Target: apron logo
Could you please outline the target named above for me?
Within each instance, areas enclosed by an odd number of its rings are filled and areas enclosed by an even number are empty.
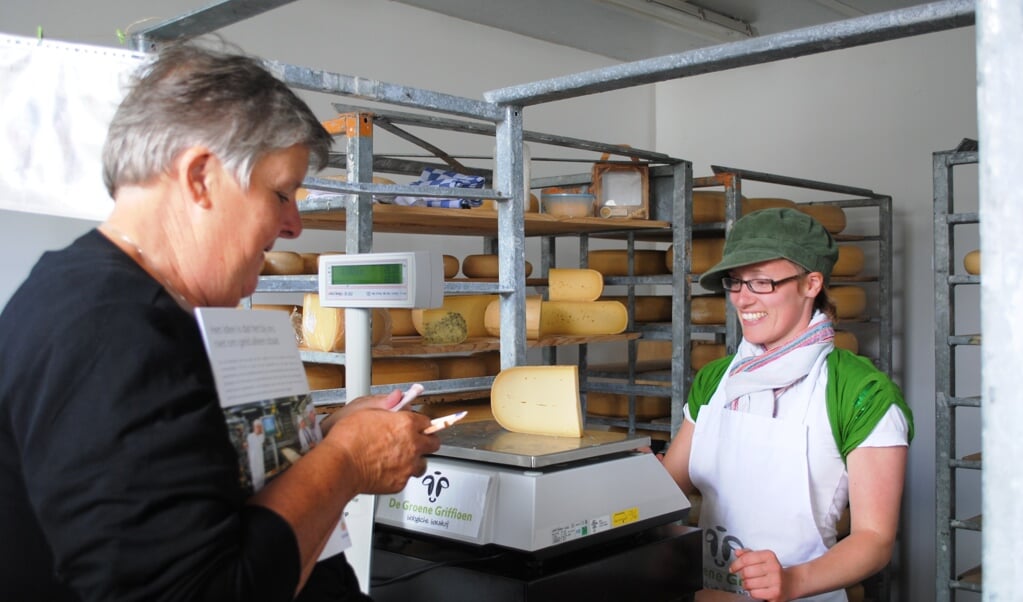
[[[734,551],[745,547],[738,537],[731,535],[723,535],[728,531],[722,526],[718,526],[714,529],[705,529],[705,541],[715,565],[722,568],[730,564]]]
[[[427,489],[429,500],[431,503],[435,503],[439,497],[443,489],[449,488],[450,484],[448,479],[442,475],[440,471],[435,471],[432,475],[428,475],[422,478],[421,482]]]

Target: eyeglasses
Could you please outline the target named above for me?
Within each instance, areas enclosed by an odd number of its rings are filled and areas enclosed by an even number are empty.
[[[806,273],[801,273],[778,280],[762,278],[757,278],[749,280],[744,280],[728,277],[723,277],[720,282],[725,290],[734,293],[740,292],[744,283],[749,291],[756,294],[765,294],[774,292],[778,286],[787,282],[801,278]]]

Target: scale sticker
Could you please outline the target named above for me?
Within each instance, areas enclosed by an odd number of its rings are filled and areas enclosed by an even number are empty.
[[[551,532],[552,540],[552,544],[557,544],[566,542],[612,529],[612,520],[608,515],[598,517],[574,522],[568,525],[553,528]]]
[[[479,538],[493,478],[491,475],[449,466],[435,466],[428,463],[427,472],[421,478],[412,477],[403,490],[393,495],[381,496],[377,504],[376,517],[385,519],[411,530],[453,533],[475,539]]]
[[[612,515],[612,527],[619,527],[639,520],[639,512],[638,507],[634,507],[617,512]]]

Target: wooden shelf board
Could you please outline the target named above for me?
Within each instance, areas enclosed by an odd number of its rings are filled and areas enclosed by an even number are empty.
[[[497,236],[497,217],[495,212],[480,210],[450,209],[374,204],[373,209],[373,231],[388,233],[482,236]],[[670,231],[670,224],[664,221],[590,217],[576,218],[559,218],[544,214],[526,213],[525,218],[525,236],[588,234],[626,230],[644,232]],[[311,229],[344,230],[346,226],[346,212],[342,211],[327,212],[310,212],[302,214],[303,227]]]

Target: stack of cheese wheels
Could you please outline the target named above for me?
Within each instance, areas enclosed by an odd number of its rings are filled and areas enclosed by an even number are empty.
[[[831,234],[837,234],[841,232],[846,228],[847,222],[846,216],[844,210],[839,206],[827,204],[797,204],[796,209],[814,218]]]
[[[588,415],[604,417],[629,417],[629,396],[625,394],[601,392],[588,392],[586,398],[586,411]],[[670,415],[670,397],[647,395],[635,395],[635,419],[645,421]]]
[[[672,300],[671,296],[655,295],[634,295],[633,321],[642,323],[659,322],[669,322],[672,318]],[[605,296],[600,299],[607,301],[616,301],[628,307],[628,296]]]
[[[486,310],[490,303],[498,299],[498,295],[451,295],[444,298],[441,308],[429,309],[411,309],[411,318],[415,331],[432,343],[440,343],[439,337],[448,342],[461,342],[470,337],[482,337],[488,335],[485,323]],[[458,318],[444,317],[452,313],[458,314],[465,325],[464,337],[459,331]],[[457,341],[452,340],[461,338]]]
[[[965,255],[963,261],[966,272],[972,275],[981,275],[981,252],[979,249],[971,251]]]
[[[726,193],[722,191],[705,191],[700,190],[692,192],[693,204],[693,223],[713,223],[725,221],[726,217],[725,205],[726,201]],[[761,197],[757,198],[751,198],[741,197],[741,214],[743,215],[756,210],[777,207],[795,207],[796,203],[790,199]]]
[[[692,252],[690,266],[691,274],[702,274],[722,260],[725,239],[720,237],[712,238],[696,238],[692,240]],[[672,245],[667,251],[665,257],[665,266],[669,272],[674,272],[674,250]]]
[[[624,331],[628,323],[628,314],[624,305],[617,301],[604,301],[598,300],[603,291],[603,275],[597,270],[584,268],[580,269],[567,269],[551,268],[548,275],[549,291],[549,301],[542,301],[540,315],[540,336],[555,335],[570,335],[587,336],[607,334],[616,334]]]
[[[499,277],[499,257],[495,254],[475,254],[465,256],[462,261],[461,270],[464,276],[468,278],[476,278],[495,279]],[[525,261],[524,265],[525,277],[530,276],[533,268],[531,262]]]
[[[829,298],[832,300],[836,307],[836,314],[839,319],[859,319],[865,314],[867,301],[866,294],[862,287],[854,285],[832,285],[827,289]]]
[[[314,293],[306,293],[303,299],[302,322],[302,338],[305,347],[315,350],[331,352],[343,352],[345,347],[345,322],[344,309],[320,306],[319,295]],[[391,324],[389,313],[382,309],[372,309],[371,344],[376,345],[389,341]]]
[[[304,269],[304,264],[302,256],[298,252],[282,251],[270,251],[265,253],[263,266],[260,273],[263,275],[298,275],[303,273]]]
[[[837,244],[838,252],[838,258],[832,270],[832,276],[841,277],[852,277],[857,276],[863,271],[865,262],[863,249],[854,244]]]
[[[627,250],[591,250],[588,254],[588,267],[597,271],[604,276],[628,276],[629,259]],[[632,276],[653,275],[667,273],[665,269],[665,250],[635,249],[633,253],[634,270]]]
[[[858,340],[855,334],[849,331],[839,330],[835,330],[833,343],[836,348],[846,349],[858,354],[859,348]]]
[[[341,388],[344,387],[344,371],[342,367],[334,364],[304,363],[303,366],[309,385],[310,390],[320,390]]]
[[[579,393],[578,366],[555,366],[517,366],[503,370],[495,377],[491,390],[491,408],[495,419],[505,430],[520,433],[580,438],[583,434],[583,421]]]

